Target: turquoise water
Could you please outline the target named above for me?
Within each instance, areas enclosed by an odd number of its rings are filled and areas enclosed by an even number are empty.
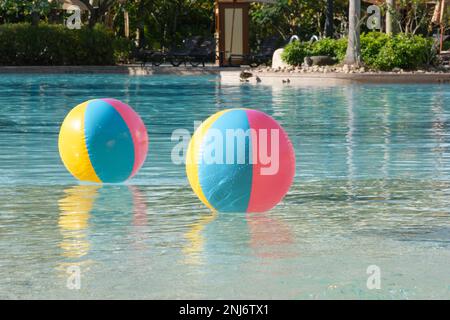
[[[377,299],[450,298],[450,85],[418,85],[310,87],[221,86],[216,77],[191,77],[157,76],[150,77],[63,75],[48,76],[19,75],[0,77],[0,298],[200,298]],[[171,163],[171,152],[176,142],[171,140],[172,130],[183,128],[192,131],[194,124],[219,110],[232,107],[257,108],[270,114],[284,126],[294,145],[298,162],[295,182],[289,194],[279,206],[265,214],[212,214],[201,205],[189,187],[183,166]],[[57,144],[59,126],[69,110],[85,99],[114,97],[132,105],[141,115],[149,130],[150,152],[145,165],[136,178],[123,185],[96,186],[79,184],[66,171],[59,158]],[[369,290],[367,267],[377,265],[380,271],[380,289]],[[79,289],[68,286],[68,269],[79,271]]]

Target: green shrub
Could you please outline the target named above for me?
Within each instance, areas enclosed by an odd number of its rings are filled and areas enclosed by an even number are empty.
[[[328,38],[324,38],[311,44],[311,54],[316,56],[321,55],[327,55],[335,58],[339,61],[343,60],[345,56],[347,45],[347,39],[341,39],[337,40]]]
[[[416,69],[426,65],[430,65],[435,61],[436,55],[433,39],[415,35],[415,36],[400,34],[393,36],[378,32],[371,32],[361,35],[361,54],[363,62],[368,66],[375,69],[386,70],[392,70],[393,68]],[[321,55],[326,55],[334,57],[340,62],[344,60],[347,44],[347,39],[343,38],[338,40],[326,38],[313,43],[305,42],[294,42],[286,46],[282,57],[285,62],[292,65],[298,65],[302,64],[306,56]]]
[[[345,54],[347,43],[346,39],[341,39],[337,40],[328,38],[325,38],[315,42],[303,42],[295,41],[287,45],[283,53],[282,58],[286,63],[293,65],[298,65],[302,64],[306,56],[310,56],[327,55],[335,58],[340,62],[345,56]]]
[[[283,52],[282,55],[282,60],[287,63],[291,65],[301,65],[303,62],[305,57],[311,55],[311,49],[310,51],[311,44],[307,42],[293,41],[285,47]]]
[[[378,52],[374,52],[369,55],[363,55],[363,61],[368,65],[377,69],[384,70],[392,70],[393,68],[412,69],[416,69],[433,63],[436,56],[434,45],[434,40],[420,36],[410,36],[403,34],[399,34],[394,36],[387,36],[384,40],[384,44],[380,46]]]
[[[133,49],[133,43],[127,39],[125,38],[116,38],[115,37],[113,46],[114,48],[114,59],[116,63],[124,63],[128,62],[131,53]]]
[[[107,30],[104,26],[98,25],[91,29],[87,28],[83,28],[79,30],[70,30],[62,25],[53,25],[41,24],[36,27],[26,23],[21,24],[10,24],[0,25],[0,65],[111,65],[121,60],[126,59],[130,50],[130,42],[124,39],[116,38],[111,31]]]
[[[367,66],[375,67],[377,62],[378,56],[380,51],[386,44],[389,39],[389,35],[379,32],[370,32],[361,35],[361,55],[362,59]]]

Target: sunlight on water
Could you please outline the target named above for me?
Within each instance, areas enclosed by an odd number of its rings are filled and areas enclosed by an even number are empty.
[[[293,299],[338,298],[450,298],[450,161],[449,157],[450,89],[449,85],[361,86],[307,88],[247,86],[221,86],[216,77],[173,77],[169,76],[135,77],[108,75],[24,76],[0,77],[0,298],[288,298]],[[171,140],[172,131],[181,128],[193,131],[194,121],[199,121],[220,110],[234,107],[257,108],[271,115],[284,126],[294,145],[298,162],[295,182],[285,200],[272,211],[264,214],[215,214],[208,211],[197,199],[187,183],[184,167],[171,163],[171,152],[176,142]],[[59,126],[69,110],[86,99],[113,97],[132,105],[140,114],[149,129],[150,153],[145,165],[136,178],[123,185],[81,185],[67,173],[59,158],[57,144]],[[381,271],[381,290],[369,290],[366,285],[369,265],[378,265]],[[80,290],[70,290],[67,285],[71,266],[80,269]]]

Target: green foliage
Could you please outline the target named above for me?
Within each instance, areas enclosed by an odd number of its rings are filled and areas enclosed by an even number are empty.
[[[401,33],[410,34],[430,34],[432,22],[432,19],[435,7],[434,5],[430,5],[431,1],[425,0],[396,0],[396,9],[393,13],[394,19],[396,26]]]
[[[369,66],[376,66],[380,50],[384,47],[389,39],[389,37],[387,34],[379,32],[370,32],[361,34],[361,55],[364,62],[366,64]]]
[[[95,0],[97,9],[89,14],[83,13],[83,24],[88,24],[92,27],[97,22],[102,22],[108,25],[116,35],[124,35],[124,9],[129,13],[130,39],[136,39],[139,33],[139,46],[155,49],[166,49],[180,44],[182,40],[190,36],[197,35],[212,37],[215,29],[214,12],[214,0],[136,0],[130,1],[108,0]],[[110,31],[96,29],[89,31],[84,29],[77,31],[67,30],[62,26],[49,26],[44,24],[36,30],[26,29],[26,25],[16,27],[0,26],[4,30],[11,28],[11,36],[3,34],[0,38],[0,53],[11,51],[28,64],[44,63],[51,64],[94,64],[96,60],[100,64],[107,64],[119,61],[125,61],[132,50],[130,42],[113,36]],[[398,9],[394,14],[398,31],[402,31],[410,35],[390,37],[382,33],[370,32],[361,36],[363,62],[370,67],[386,70],[396,67],[405,68],[412,68],[432,62],[434,58],[430,40],[422,37],[411,37],[413,33],[429,34],[432,30],[429,19],[432,15],[433,6],[429,6],[425,0],[397,0]],[[312,35],[323,36],[327,0],[279,0],[272,4],[252,3],[250,9],[250,25],[251,47],[255,49],[260,41],[273,36],[277,36],[284,40],[295,34],[303,40],[309,40]],[[341,62],[344,58],[347,44],[344,38],[348,32],[348,0],[334,0],[334,37],[340,40],[324,39],[314,43],[295,43],[287,46],[284,56],[287,61],[293,64],[301,64],[305,55],[331,55]],[[35,0],[0,0],[0,23],[35,22],[37,12],[41,21],[61,21],[64,15],[54,8],[61,8],[61,1]],[[114,17],[112,22],[104,17],[107,10],[109,17]],[[8,60],[10,64],[20,64],[19,60]],[[363,2],[362,14],[368,5]],[[5,57],[0,57],[0,63],[5,63]],[[76,48],[75,52],[69,52],[69,47]],[[367,30],[362,22],[362,30]],[[446,44],[446,49],[450,49],[450,45]],[[81,0],[86,4],[89,0]],[[95,54],[88,54],[89,50]]]
[[[135,31],[140,28],[144,29],[145,46],[155,49],[168,48],[180,44],[182,40],[188,37],[198,35],[208,37],[213,37],[215,25],[214,22],[214,1],[208,0],[198,0],[194,1],[190,0],[137,0],[120,3],[113,9],[119,12],[124,9],[128,10],[130,17],[130,23],[131,37],[136,37]],[[123,14],[117,14],[114,22],[115,30],[118,34],[124,34],[123,25]]]
[[[391,70],[395,68],[410,69],[416,69],[433,63],[436,56],[433,39],[415,35],[398,34],[393,36],[377,33],[368,33],[361,36],[362,56],[363,60],[367,65],[376,69],[385,70]]]
[[[308,40],[314,35],[323,36],[327,1],[325,0],[279,0],[272,4],[264,4],[258,3],[252,4],[250,12],[250,20],[252,33],[253,37],[261,39],[276,35],[286,39],[295,34],[299,36],[301,39]],[[342,21],[345,21],[348,14],[348,0],[334,0],[334,28],[338,34],[342,29],[340,25]]]
[[[364,63],[371,68],[383,70],[392,70],[393,68],[412,69],[416,69],[433,63],[436,56],[433,39],[421,36],[400,34],[392,36],[377,32],[371,32],[366,34],[361,34],[361,54]],[[294,42],[286,46],[285,50],[282,57],[284,61],[292,65],[300,65],[306,56],[325,55],[335,57],[339,61],[344,60],[347,44],[347,39],[343,38],[338,40],[326,38],[313,43],[307,42]]]
[[[24,23],[19,24],[10,24],[0,25],[0,65],[110,65],[115,64],[118,60],[126,57],[130,51],[130,45],[127,40],[115,38],[113,34],[104,27],[98,24],[94,29],[84,28],[77,30],[70,30],[63,25],[53,25],[41,24],[37,27]]]
[[[291,65],[301,65],[303,62],[305,57],[311,55],[311,51],[310,48],[311,46],[309,42],[294,41],[286,46],[283,51],[282,56],[283,61]]]
[[[311,55],[315,56],[322,55],[327,55],[335,58],[339,61],[343,60],[345,56],[347,45],[347,38],[342,38],[337,40],[335,39],[325,38],[311,44]]]
[[[114,59],[115,63],[127,63],[129,62],[130,54],[133,50],[134,46],[133,42],[128,39],[120,37],[115,37],[113,41],[114,55]]]
[[[443,46],[443,50],[446,51],[450,50],[450,41],[448,40],[446,41],[444,41]]]
[[[0,0],[0,21],[3,20],[7,22],[31,21],[31,13],[35,12],[42,16],[48,15],[52,9],[60,8],[61,4],[60,2],[56,1],[49,2],[48,0]]]
[[[286,63],[293,65],[298,65],[302,64],[306,56],[310,56],[327,55],[335,58],[339,61],[344,60],[347,43],[346,38],[338,39],[339,40],[333,39],[325,38],[315,42],[305,42],[295,41],[287,45],[283,53],[282,58]]]

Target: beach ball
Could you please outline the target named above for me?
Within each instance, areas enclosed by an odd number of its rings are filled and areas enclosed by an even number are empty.
[[[64,165],[73,176],[82,181],[110,183],[120,183],[134,176],[143,165],[148,151],[148,136],[144,123],[137,113],[128,105],[118,100],[112,99],[97,99],[87,101],[73,108],[66,117],[61,127],[59,137],[59,152]]]
[[[263,212],[272,209],[283,199],[292,184],[295,173],[295,155],[293,147],[287,135],[281,126],[271,117],[260,111],[248,109],[230,109],[216,113],[201,124],[195,132],[189,144],[186,160],[186,171],[191,187],[201,201],[212,210],[222,212]]]

